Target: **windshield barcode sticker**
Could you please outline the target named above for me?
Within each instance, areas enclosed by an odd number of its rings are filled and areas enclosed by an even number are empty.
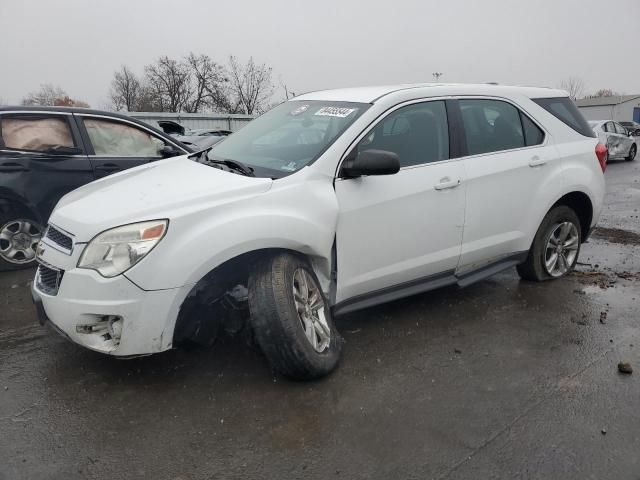
[[[353,108],[334,107],[323,107],[317,111],[314,115],[319,116],[327,116],[345,118],[357,109]]]

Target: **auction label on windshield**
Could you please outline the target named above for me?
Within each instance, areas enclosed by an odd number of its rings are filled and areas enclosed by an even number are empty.
[[[346,117],[356,110],[355,108],[335,107],[323,107],[317,111],[314,115],[319,116],[325,116],[338,117],[342,118]]]

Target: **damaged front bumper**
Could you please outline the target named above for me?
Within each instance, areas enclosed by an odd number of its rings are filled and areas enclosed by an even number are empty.
[[[116,356],[126,357],[144,355],[160,352],[171,348],[174,327],[180,306],[190,288],[180,288],[152,291],[146,291],[140,288],[123,275],[108,279],[102,277],[95,271],[75,268],[65,272],[56,295],[49,294],[38,287],[38,272],[32,286],[32,296],[40,324],[48,323],[56,330],[71,341],[92,350]]]

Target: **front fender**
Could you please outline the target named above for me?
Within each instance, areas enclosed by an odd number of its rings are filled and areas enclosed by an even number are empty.
[[[216,267],[241,254],[260,249],[275,248],[294,250],[309,256],[324,260],[315,264],[316,268],[323,268],[323,275],[329,276],[331,253],[336,228],[338,209],[336,198],[330,179],[295,183],[275,188],[264,194],[205,211],[194,212],[170,220],[169,228],[166,236],[148,256],[126,273],[128,278],[145,290],[155,290],[181,287],[194,284]]]

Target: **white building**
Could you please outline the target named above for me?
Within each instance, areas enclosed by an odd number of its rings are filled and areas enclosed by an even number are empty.
[[[640,123],[640,94],[628,95],[607,97],[589,98],[580,99],[576,100],[576,104],[581,112],[587,120],[604,120],[627,121],[634,121]]]

